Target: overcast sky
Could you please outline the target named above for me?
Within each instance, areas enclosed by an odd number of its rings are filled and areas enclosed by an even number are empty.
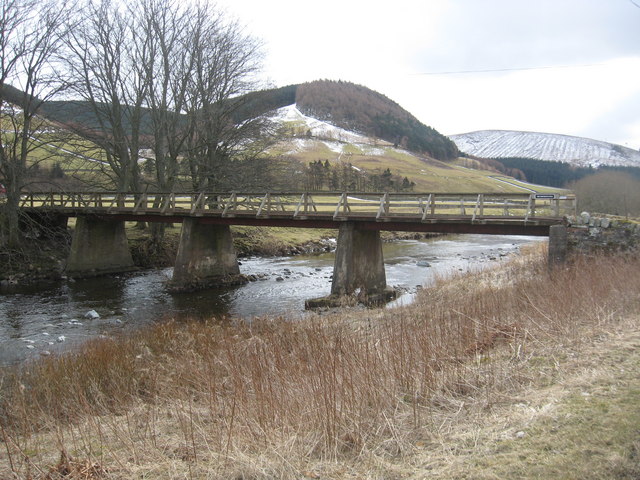
[[[525,130],[583,136],[640,149],[640,0],[408,0],[382,1],[325,0],[321,2],[301,2],[297,0],[218,0],[217,4],[247,28],[247,32],[262,40],[265,48],[265,75],[275,87],[321,79],[344,80],[364,85],[394,100],[424,123],[447,135],[487,129]]]

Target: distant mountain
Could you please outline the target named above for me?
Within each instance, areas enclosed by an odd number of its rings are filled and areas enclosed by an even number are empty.
[[[477,160],[459,158],[454,161],[440,161],[429,156],[413,152],[377,137],[353,131],[302,113],[297,103],[280,108],[271,114],[271,120],[280,124],[283,134],[282,141],[273,149],[280,158],[293,160],[312,169],[319,166],[326,170],[324,180],[334,191],[343,187],[333,188],[329,170],[356,183],[356,189],[365,190],[360,185],[361,179],[370,176],[382,178],[387,174],[395,176],[397,181],[411,184],[410,189],[421,192],[555,192],[560,190],[525,182],[525,176],[521,171],[518,179],[514,178],[509,168],[505,168],[499,161],[491,160],[493,166]],[[383,191],[386,187],[380,187],[377,191]]]
[[[485,130],[449,136],[457,146],[459,150],[467,154],[478,157],[499,159],[504,158],[522,158],[569,163],[577,167],[621,166],[632,167],[640,167],[640,152],[623,146],[586,138],[555,134],[516,131],[496,130]]]

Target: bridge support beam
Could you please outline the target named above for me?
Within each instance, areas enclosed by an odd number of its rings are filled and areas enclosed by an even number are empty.
[[[551,269],[565,263],[568,249],[567,228],[563,225],[551,225],[549,232],[548,255],[548,267]]]
[[[71,248],[65,271],[67,275],[74,277],[86,277],[131,271],[136,269],[130,252],[125,231],[125,221],[112,221],[79,216],[76,220],[75,230],[73,236]]]
[[[244,283],[244,277],[241,276],[229,225],[200,224],[197,218],[185,218],[182,225],[180,242],[171,283],[171,289],[177,291],[192,290],[215,286]]]
[[[354,222],[346,222],[340,226],[335,257],[331,292],[331,296],[318,299],[309,300],[305,303],[307,308],[316,308],[349,303],[349,298],[353,301],[372,304],[385,302],[395,297],[396,293],[393,289],[387,288],[381,239],[379,231],[358,229]]]

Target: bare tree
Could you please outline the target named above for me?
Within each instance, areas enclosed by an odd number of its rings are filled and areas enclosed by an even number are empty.
[[[264,140],[272,137],[269,124],[260,112],[251,109],[252,98],[242,95],[257,88],[261,61],[260,43],[245,33],[238,23],[228,20],[221,12],[206,4],[189,5],[175,0],[149,0],[122,2],[102,0],[97,4],[88,0],[66,45],[69,51],[67,66],[74,80],[73,89],[91,111],[96,125],[84,125],[77,131],[103,148],[108,166],[118,190],[139,190],[138,152],[143,138],[153,152],[154,187],[162,192],[172,192],[179,176],[181,160],[188,165],[193,187],[197,190],[223,188],[233,170],[229,165],[241,159],[253,158],[269,144]]]
[[[131,13],[136,25],[134,38],[135,48],[139,50],[146,49],[147,55],[139,55],[139,64],[144,68],[141,74],[147,81],[147,94],[145,102],[149,119],[150,139],[150,146],[153,151],[153,168],[154,178],[152,182],[154,190],[164,193],[173,192],[179,174],[179,162],[188,134],[185,120],[182,114],[186,100],[187,85],[193,73],[193,61],[187,47],[188,29],[191,8],[173,0],[144,0],[140,8]],[[152,245],[159,246],[164,234],[165,224],[157,223],[151,225],[151,233]],[[160,197],[156,197],[156,203],[161,202]]]
[[[80,107],[88,111],[85,124],[73,124],[74,131],[101,148],[105,157],[105,173],[111,177],[118,192],[140,191],[140,172],[138,164],[143,116],[143,103],[148,92],[148,86],[144,66],[148,52],[147,45],[137,42],[138,35],[131,11],[126,5],[108,0],[96,2],[88,0],[71,21],[73,25],[65,42],[66,49],[64,57],[72,91],[80,102]]]
[[[44,2],[32,0],[0,0],[0,126],[0,177],[7,188],[1,236],[9,246],[14,247],[20,244],[19,217],[19,202],[20,194],[29,178],[28,171],[39,163],[33,154],[50,140],[51,125],[38,115],[41,107],[46,101],[61,91],[63,87],[55,73],[56,66],[53,62],[60,45],[67,13],[67,4],[52,0]]]
[[[6,230],[12,244],[18,241],[18,202],[31,162],[27,160],[32,150],[42,143],[36,139],[36,133],[43,130],[37,111],[44,103],[66,87],[75,104],[66,110],[77,114],[67,127],[91,142],[79,141],[89,152],[86,157],[96,157],[96,149],[100,151],[99,165],[117,190],[140,192],[142,179],[139,167],[140,150],[147,145],[153,152],[154,187],[163,192],[173,191],[181,173],[189,175],[194,189],[228,189],[228,184],[241,182],[239,164],[258,157],[275,139],[270,124],[256,104],[256,97],[243,95],[256,89],[261,65],[261,44],[244,32],[240,25],[205,3],[185,4],[175,0],[83,0],[71,10],[65,8],[64,0],[0,0],[0,113],[2,117],[2,143],[0,147],[0,179],[8,189],[5,205]],[[20,98],[9,103],[5,98],[13,83]]]
[[[149,48],[149,60],[145,64],[145,73],[148,83],[148,94],[146,104],[150,115],[153,134],[152,148],[154,153],[155,181],[157,189],[162,192],[173,192],[179,169],[179,160],[182,154],[188,133],[186,121],[182,114],[185,108],[187,87],[193,73],[193,57],[188,50],[188,27],[191,10],[188,6],[184,8],[175,0],[146,0],[142,6],[140,24],[141,37],[137,43],[146,43]]]
[[[234,171],[228,164],[253,155],[264,146],[257,139],[265,140],[266,124],[263,118],[247,109],[247,101],[238,97],[257,86],[255,75],[260,69],[260,45],[252,37],[242,34],[238,24],[228,21],[222,13],[209,6],[185,4],[176,0],[143,0],[141,7],[130,11],[135,25],[132,48],[137,51],[145,50],[146,55],[138,55],[138,64],[145,67],[140,74],[147,81],[147,94],[144,103],[149,120],[150,144],[153,154],[154,187],[162,193],[173,192],[179,179],[182,159],[188,158],[193,170],[202,173],[201,167],[228,182],[232,179],[220,173]],[[213,174],[197,176],[193,183],[200,189],[213,186]],[[157,244],[163,235],[163,225],[152,225],[152,238]],[[232,159],[230,145],[234,146]],[[224,150],[225,155],[217,155]]]
[[[583,178],[574,183],[571,187],[575,192],[579,202],[578,209],[595,213],[604,213],[625,216],[640,216],[640,181],[625,173],[612,171],[604,171]]]
[[[224,17],[207,6],[197,6],[190,24],[190,51],[193,56],[193,75],[189,84],[187,103],[185,107],[190,134],[187,143],[187,154],[192,185],[195,191],[228,189],[229,176],[234,170],[231,162],[253,157],[265,148],[264,140],[270,136],[269,123],[264,117],[252,109],[251,96],[242,95],[256,89],[258,72],[261,66],[261,45],[257,40],[245,34],[237,22],[229,22]]]

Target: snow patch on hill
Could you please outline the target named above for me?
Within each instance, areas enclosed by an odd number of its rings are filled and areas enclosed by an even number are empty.
[[[278,109],[273,119],[278,120],[284,123],[290,122],[302,124],[306,127],[312,136],[317,138],[330,139],[350,143],[370,143],[372,140],[368,137],[344,129],[305,115],[294,104]]]
[[[461,151],[471,155],[487,158],[497,158],[520,157],[569,163],[578,166],[590,166],[597,167],[602,165],[615,166],[631,166],[640,167],[640,152],[626,147],[592,139],[564,135],[530,132],[495,130],[485,130],[449,136]]]
[[[390,146],[388,142],[373,138],[338,127],[326,122],[305,115],[293,104],[277,110],[272,120],[285,124],[292,124],[305,131],[305,137],[297,137],[292,144],[297,151],[313,149],[318,142],[322,142],[330,151],[341,155],[349,145],[354,145],[366,155],[376,156],[384,154],[384,150],[379,145]]]

